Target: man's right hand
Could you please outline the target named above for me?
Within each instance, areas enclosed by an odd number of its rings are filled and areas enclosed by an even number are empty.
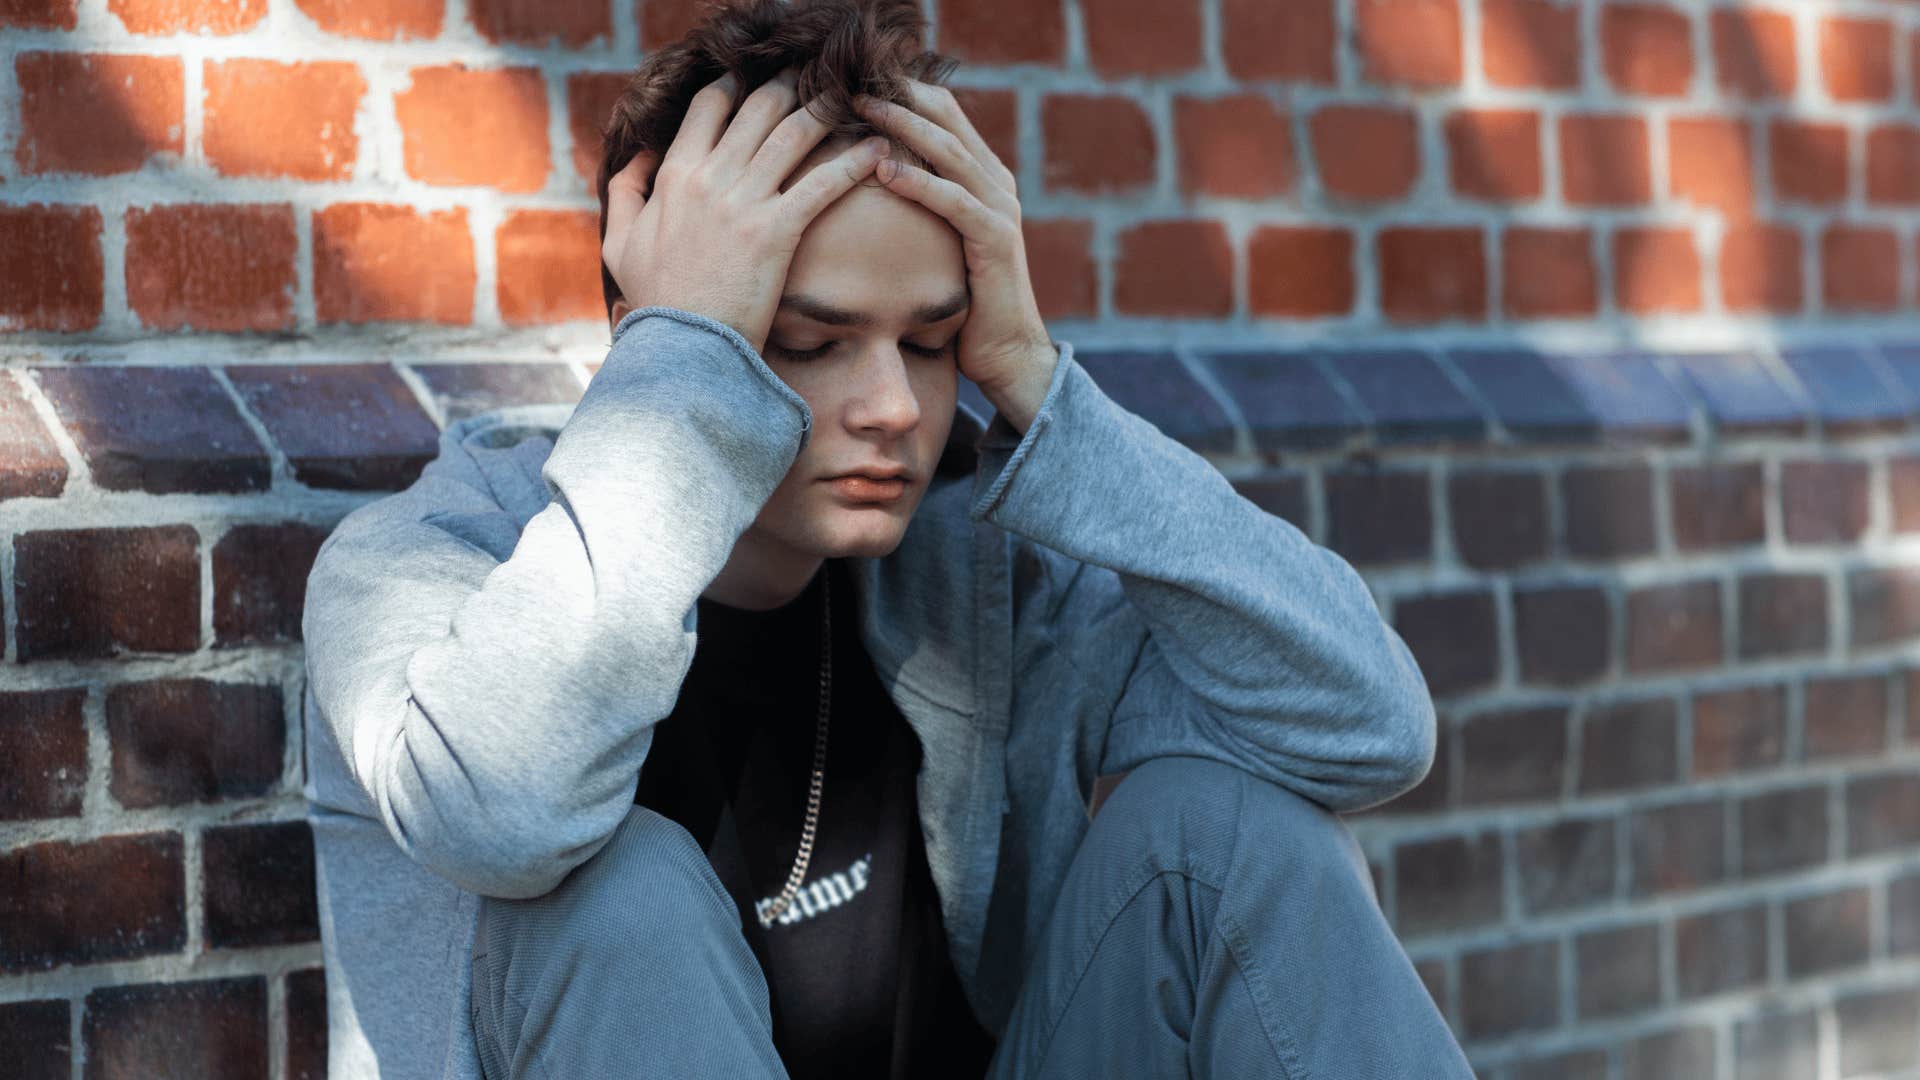
[[[609,180],[607,225],[601,256],[628,303],[636,308],[661,304],[708,316],[737,329],[758,352],[763,350],[792,258],[804,230],[816,215],[868,175],[887,150],[887,139],[874,136],[821,163],[783,193],[779,186],[826,135],[826,126],[807,109],[800,108],[791,67],[750,93],[729,124],[735,77],[726,75],[698,91],[663,161],[652,150],[638,155]]]

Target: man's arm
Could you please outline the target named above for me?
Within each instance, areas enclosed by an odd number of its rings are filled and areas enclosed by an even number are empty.
[[[1002,411],[983,435],[970,513],[1046,548],[1047,602],[1026,608],[1045,612],[1054,647],[1064,648],[1086,691],[1116,703],[1097,773],[1124,771],[1151,757],[1182,753],[1214,757],[1239,765],[1333,809],[1350,810],[1382,802],[1418,783],[1432,764],[1436,715],[1423,677],[1407,645],[1381,617],[1363,579],[1345,560],[1241,496],[1212,464],[1107,397],[1062,343],[1049,385],[1023,432]]]
[[[630,807],[655,722],[670,713],[693,654],[693,607],[804,446],[811,431],[811,412],[734,330],[713,319],[676,309],[650,306],[623,318],[608,357],[568,419],[541,471],[551,501],[520,530],[469,459],[431,464],[413,488],[350,513],[323,547],[310,577],[303,625],[310,683],[333,738],[395,840],[408,855],[470,892],[507,897],[541,896],[600,848]]]

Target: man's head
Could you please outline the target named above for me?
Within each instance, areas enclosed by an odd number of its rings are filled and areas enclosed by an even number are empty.
[[[808,225],[792,260],[763,354],[769,366],[809,404],[815,422],[808,444],[737,547],[719,582],[719,598],[743,606],[771,606],[805,581],[821,557],[885,555],[896,547],[923,495],[950,431],[957,392],[955,341],[969,311],[966,266],[959,235],[942,217],[868,179],[827,208]],[[784,188],[858,139],[878,133],[850,104],[858,92],[907,105],[906,81],[939,82],[956,62],[922,48],[923,18],[916,0],[747,0],[716,9],[700,28],[648,57],[610,113],[598,183],[605,234],[608,181],[638,153],[667,151],[695,92],[725,73],[736,76],[735,108],[754,89],[790,65],[796,70],[798,95],[829,125],[829,134],[787,179]],[[829,482],[832,475],[874,469],[904,469],[910,479],[899,497],[875,501],[877,489]],[[602,266],[603,291],[613,323],[629,309],[609,271]],[[894,142],[893,156],[925,166],[904,144]]]

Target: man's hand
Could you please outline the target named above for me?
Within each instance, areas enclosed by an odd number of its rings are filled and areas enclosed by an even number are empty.
[[[758,352],[763,349],[792,258],[804,230],[814,217],[866,176],[888,147],[886,138],[864,140],[810,171],[783,193],[778,188],[825,135],[827,128],[809,109],[798,109],[794,70],[789,68],[751,93],[728,123],[736,85],[730,74],[699,90],[663,160],[651,152],[638,155],[610,179],[603,259],[627,302],[634,307],[661,305],[706,315],[737,329]]]
[[[940,175],[890,159],[881,162],[874,174],[887,188],[940,214],[961,234],[968,271],[971,309],[958,341],[958,367],[1019,430],[1025,430],[1050,384],[1058,353],[1039,313],[1026,258],[1015,178],[984,141],[947,88],[909,79],[912,109],[860,95],[854,104],[873,125],[906,143],[939,171]]]

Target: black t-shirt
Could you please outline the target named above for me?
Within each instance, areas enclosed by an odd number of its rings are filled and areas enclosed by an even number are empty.
[[[701,844],[741,914],[743,932],[769,984],[775,1044],[791,1076],[983,1075],[995,1046],[973,1017],[951,965],[941,912],[925,856],[914,784],[922,756],[918,740],[885,691],[859,638],[855,589],[841,560],[828,560],[802,593],[783,607],[758,613],[699,598],[696,651],[673,712],[656,725],[635,801],[674,819]],[[831,712],[816,836],[804,879],[787,909],[766,929],[757,917],[785,887],[800,845],[813,770],[820,689],[820,619],[824,577],[830,573],[832,606]]]

